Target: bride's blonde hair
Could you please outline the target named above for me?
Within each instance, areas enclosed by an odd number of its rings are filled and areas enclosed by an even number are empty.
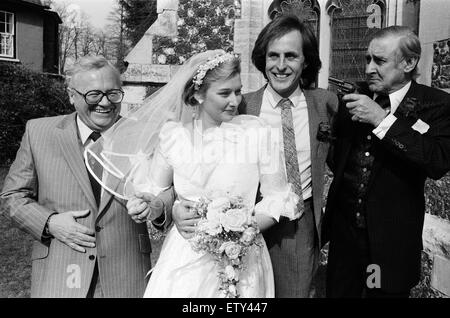
[[[184,89],[182,98],[185,104],[193,107],[198,105],[199,103],[194,96],[195,93],[205,93],[213,82],[224,80],[226,80],[240,74],[241,70],[240,64],[240,60],[237,56],[233,56],[233,57],[224,61],[213,68],[208,70],[203,78],[200,86],[198,86],[193,82],[195,81],[194,77],[189,80],[186,84]]]

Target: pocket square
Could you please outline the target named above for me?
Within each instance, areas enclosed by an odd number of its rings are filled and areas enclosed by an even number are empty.
[[[417,131],[421,134],[423,134],[427,132],[429,130],[430,126],[426,123],[420,119],[418,119],[414,125],[413,124],[412,129],[416,130]]]

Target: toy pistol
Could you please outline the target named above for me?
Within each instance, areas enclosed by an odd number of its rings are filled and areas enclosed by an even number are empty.
[[[338,87],[338,94],[341,95],[350,94],[355,92],[357,88],[358,87],[354,84],[353,83],[341,80],[331,77],[328,78],[329,83],[330,83]]]

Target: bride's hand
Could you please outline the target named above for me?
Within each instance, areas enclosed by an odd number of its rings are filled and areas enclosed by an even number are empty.
[[[183,238],[188,239],[193,238],[195,230],[200,217],[196,214],[197,213],[189,208],[195,207],[195,202],[191,201],[182,200],[177,204],[174,205],[172,212],[172,217],[174,221],[178,231]]]
[[[131,217],[136,223],[142,223],[146,222],[148,218],[152,211],[151,212],[150,201],[154,200],[155,196],[149,193],[136,193],[136,195],[129,200],[128,199],[127,205],[128,213]]]

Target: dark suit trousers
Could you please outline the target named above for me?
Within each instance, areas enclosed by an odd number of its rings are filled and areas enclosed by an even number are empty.
[[[367,273],[367,268],[372,262],[370,256],[369,242],[367,230],[363,228],[358,228],[347,220],[344,216],[336,213],[331,226],[331,238],[329,247],[326,284],[326,294],[327,298],[405,298],[409,297],[409,290],[401,293],[390,293],[377,288],[368,289],[366,281],[373,272]]]
[[[300,219],[292,221],[284,217],[280,218],[279,222],[264,233],[264,237],[268,247],[274,272],[275,286],[275,297],[280,298],[306,298],[310,297],[311,285],[318,266],[319,251],[317,233],[315,226],[312,204],[312,199],[305,200],[305,211]]]

